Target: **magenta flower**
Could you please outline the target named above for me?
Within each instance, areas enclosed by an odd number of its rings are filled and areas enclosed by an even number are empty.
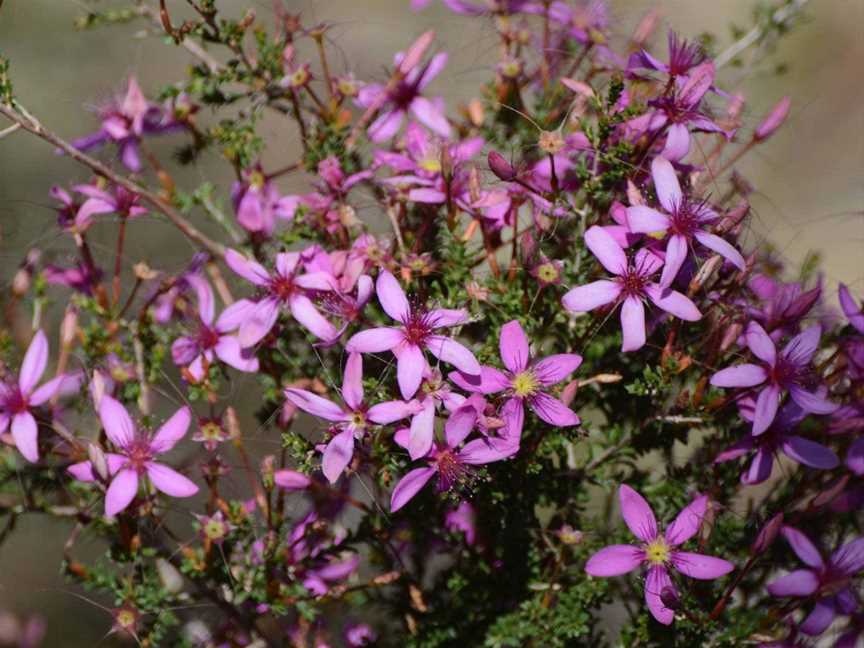
[[[445,115],[442,102],[437,102],[422,96],[422,92],[443,69],[448,58],[446,53],[438,53],[424,66],[413,67],[394,88],[389,90],[380,84],[369,83],[360,90],[357,101],[360,106],[367,108],[382,101],[382,95],[386,93],[383,106],[378,116],[369,127],[368,132],[370,138],[373,142],[380,143],[391,138],[397,133],[409,111],[423,124],[443,137],[450,137],[451,128]],[[399,66],[404,56],[400,53],[395,58],[395,64]]]
[[[826,561],[819,550],[804,533],[791,527],[784,526],[781,532],[795,553],[808,566],[775,579],[765,587],[774,597],[795,597],[815,599],[815,607],[799,626],[803,633],[813,636],[823,633],[838,614],[848,615],[860,610],[861,604],[852,586],[852,578],[864,569],[864,538],[857,538],[840,547]]]
[[[748,286],[758,298],[754,304],[747,304],[747,312],[750,317],[760,323],[770,334],[773,339],[777,340],[785,333],[791,334],[796,331],[800,322],[810,311],[818,301],[821,295],[821,286],[805,291],[799,282],[785,283],[774,279],[761,274],[755,276],[748,282]]]
[[[259,165],[252,169],[243,171],[242,180],[234,183],[231,190],[231,196],[238,223],[247,231],[260,233],[266,236],[270,236],[275,228],[276,217],[287,221],[293,218],[297,203],[297,198],[281,196],[277,187],[263,171]]]
[[[105,516],[113,517],[126,508],[137,495],[140,478],[145,475],[156,489],[171,497],[190,497],[198,492],[198,487],[186,477],[155,460],[156,456],[170,451],[185,434],[191,421],[191,412],[188,407],[181,408],[157,430],[152,437],[145,431],[137,429],[123,405],[112,397],[103,395],[99,404],[99,416],[107,436],[117,449],[119,453],[106,453],[107,466],[111,481],[106,493]],[[96,481],[93,465],[89,460],[69,466],[68,470],[78,480],[88,482]]]
[[[471,377],[453,373],[450,378],[460,387],[472,392],[491,394],[506,390],[509,397],[502,408],[501,415],[508,429],[508,437],[518,443],[524,422],[524,409],[525,403],[544,421],[554,426],[561,427],[577,425],[580,421],[579,417],[559,400],[550,395],[546,390],[566,378],[579,367],[582,361],[581,356],[572,353],[551,355],[539,361],[531,357],[528,338],[517,319],[502,326],[499,339],[500,354],[507,372],[488,366],[481,367],[480,381],[472,381]]]
[[[424,373],[419,391],[420,397],[411,402],[416,403],[416,408],[411,419],[408,442],[405,446],[411,459],[415,460],[427,455],[432,447],[435,429],[435,415],[440,404],[449,412],[455,411],[465,403],[466,399],[463,395],[454,392],[449,384],[443,380],[440,371],[434,368],[427,368]]]
[[[693,240],[719,254],[741,270],[745,270],[746,264],[744,258],[729,242],[705,229],[706,225],[718,218],[718,214],[704,202],[695,200],[683,194],[674,169],[669,161],[659,156],[652,160],[652,176],[657,195],[665,213],[643,205],[627,207],[627,218],[631,232],[649,234],[658,238],[669,236],[665,251],[665,263],[659,284],[664,288],[671,286],[685,260]]]
[[[601,577],[616,576],[630,572],[646,562],[648,567],[645,584],[645,599],[650,612],[661,623],[670,625],[675,613],[662,602],[669,595],[677,598],[677,591],[668,572],[670,567],[688,577],[704,580],[712,580],[726,575],[735,568],[733,564],[720,558],[682,551],[676,548],[695,535],[700,529],[708,503],[708,496],[700,496],[682,510],[664,534],[660,533],[653,511],[641,495],[625,484],[621,484],[619,494],[622,516],[630,531],[644,544],[638,545],[612,545],[600,550],[588,560],[585,569],[589,575]]]
[[[662,72],[671,77],[676,77],[688,74],[691,69],[705,60],[705,53],[703,47],[697,43],[691,43],[684,39],[679,38],[676,32],[671,31],[667,34],[668,52],[668,63],[662,62],[644,49],[631,55],[628,64],[628,71],[643,68]]]
[[[758,393],[753,420],[753,435],[759,435],[766,431],[776,416],[783,390],[788,390],[790,397],[806,412],[817,414],[830,414],[838,408],[823,396],[807,390],[803,387],[813,379],[809,368],[810,362],[817,349],[821,335],[821,327],[817,324],[810,327],[790,340],[782,351],[778,354],[774,341],[757,322],[750,322],[745,333],[748,348],[764,364],[760,365],[748,363],[726,368],[714,374],[710,381],[713,386],[728,388],[736,387],[751,388],[762,386]]]
[[[864,309],[856,303],[856,301],[846,286],[843,283],[839,284],[838,295],[842,311],[855,330],[864,335]]]
[[[60,375],[37,387],[46,369],[49,355],[49,346],[45,335],[40,329],[35,335],[26,352],[20,369],[17,384],[0,382],[0,433],[4,432],[11,425],[11,433],[17,448],[28,461],[35,462],[39,460],[38,443],[38,426],[33,413],[34,409],[50,400],[61,388],[67,376]]]
[[[430,311],[411,305],[395,277],[382,269],[376,283],[376,293],[383,310],[401,325],[397,327],[380,327],[359,332],[350,338],[345,348],[350,352],[373,353],[391,350],[397,358],[397,378],[402,396],[406,400],[412,398],[418,389],[428,365],[423,350],[427,350],[440,360],[451,364],[464,373],[479,377],[481,369],[475,357],[466,347],[450,338],[434,333],[436,329],[459,325],[468,321],[468,313],[460,309],[435,309]]]
[[[118,156],[124,165],[131,171],[136,172],[141,169],[140,152],[140,141],[145,134],[154,134],[174,129],[178,125],[171,119],[166,117],[159,106],[149,102],[145,97],[135,77],[130,77],[125,95],[121,101],[114,101],[99,110],[102,126],[97,132],[75,140],[72,144],[79,150],[86,151],[112,141],[118,145]]]
[[[188,372],[195,381],[200,381],[206,376],[208,368],[216,357],[227,365],[244,372],[257,372],[259,365],[257,358],[243,350],[237,337],[228,333],[237,328],[236,322],[232,320],[231,313],[227,310],[214,322],[214,297],[209,283],[198,275],[190,275],[186,280],[193,286],[198,296],[198,327],[195,334],[181,337],[175,340],[171,347],[172,357],[176,365],[187,365]]]
[[[403,476],[396,485],[391,496],[391,512],[397,511],[410,501],[434,475],[438,476],[437,491],[442,492],[447,491],[455,486],[468,484],[471,480],[471,466],[485,464],[505,459],[512,454],[509,449],[484,438],[476,439],[459,448],[463,442],[473,429],[477,418],[477,413],[474,407],[470,403],[451,414],[445,425],[445,443],[439,444],[429,452],[427,467],[413,469]]]
[[[839,466],[839,459],[833,451],[823,445],[800,436],[794,433],[799,423],[806,417],[807,413],[794,402],[789,402],[781,409],[771,426],[761,435],[749,435],[721,453],[713,461],[719,463],[736,459],[755,451],[754,455],[748,469],[741,474],[741,482],[750,485],[762,483],[770,477],[773,467],[774,457],[779,451],[797,463],[818,469],[829,470]],[[755,404],[750,398],[748,403],[740,403],[742,416],[752,423]]]
[[[85,231],[92,223],[94,215],[105,214],[117,214],[123,217],[135,218],[148,213],[147,209],[139,204],[141,197],[121,186],[114,186],[109,190],[104,190],[94,185],[76,185],[73,189],[77,192],[87,197],[76,213],[74,221],[74,229],[79,232]]]
[[[323,454],[322,467],[324,474],[331,483],[335,483],[353,457],[355,438],[360,438],[371,423],[385,425],[410,416],[416,409],[414,405],[401,401],[390,401],[371,406],[364,403],[362,356],[358,353],[350,353],[346,364],[341,393],[344,403],[344,407],[304,389],[290,388],[285,390],[285,397],[299,408],[313,415],[336,423],[337,434],[329,441]]]
[[[283,252],[276,255],[276,266],[272,274],[257,262],[249,259],[233,249],[227,249],[225,256],[226,263],[235,273],[259,287],[261,295],[255,300],[239,300],[226,309],[221,318],[226,327],[230,324],[239,328],[238,335],[241,346],[247,348],[254,345],[266,336],[275,324],[282,306],[287,305],[294,319],[317,337],[326,341],[334,339],[338,333],[335,327],[319,313],[307,295],[306,291],[333,291],[333,278],[325,273],[314,273],[298,274],[300,252]]]
[[[563,307],[572,312],[586,312],[611,303],[621,303],[621,320],[623,335],[622,351],[635,351],[642,347],[646,340],[645,313],[643,300],[646,296],[658,307],[683,320],[694,321],[701,319],[701,313],[689,298],[675,290],[666,290],[649,279],[661,268],[663,262],[647,250],[639,249],[632,262],[628,260],[624,250],[612,236],[601,227],[593,225],[585,234],[585,243],[606,269],[616,276],[610,280],[602,280],[574,288],[567,292],[562,299]]]

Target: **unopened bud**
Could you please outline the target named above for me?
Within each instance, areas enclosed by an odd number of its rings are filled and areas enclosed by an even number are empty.
[[[478,99],[474,98],[468,103],[467,110],[469,119],[474,127],[479,127],[483,125],[485,118],[484,110],[482,102]]]
[[[78,313],[76,308],[70,305],[67,308],[62,321],[60,329],[61,345],[64,347],[70,347],[74,340],[77,328],[78,317]]]
[[[642,47],[648,40],[655,31],[660,19],[659,11],[655,7],[646,13],[634,29],[631,39],[633,46],[638,47]]]
[[[400,62],[397,69],[401,75],[406,75],[419,64],[434,39],[435,33],[431,29],[420,36],[409,48]]]
[[[252,9],[248,9],[243,17],[239,23],[238,22],[238,27],[243,31],[247,30],[253,23],[256,17],[255,11]]]
[[[595,94],[591,86],[584,82],[568,78],[561,78],[560,81],[563,85],[573,92],[580,96],[588,99],[593,98]]]
[[[737,322],[726,328],[720,343],[720,351],[727,351],[738,339],[743,331],[743,325]]]
[[[305,474],[289,469],[284,469],[275,472],[273,479],[276,485],[288,491],[298,491],[307,489],[311,484],[310,478]]]
[[[499,153],[495,151],[490,151],[487,157],[488,164],[490,169],[496,177],[503,181],[512,181],[516,176],[515,168]]]
[[[757,141],[763,141],[772,135],[784,122],[788,115],[791,104],[791,98],[787,96],[781,99],[772,109],[755,131],[753,137]]]
[[[768,549],[774,542],[783,525],[784,517],[782,511],[773,517],[760,529],[752,546],[753,553],[761,553]]]
[[[104,451],[96,444],[91,442],[88,446],[88,456],[94,471],[103,481],[107,481],[109,477],[109,471],[106,457]]]
[[[664,586],[660,593],[660,600],[665,607],[672,610],[680,609],[681,601],[677,591],[671,586]]]
[[[166,591],[173,594],[179,593],[183,588],[183,578],[180,572],[168,561],[163,558],[159,558],[156,562],[157,571],[161,582]]]
[[[261,460],[260,469],[263,481],[266,488],[272,488],[275,476],[275,456],[271,455],[267,455]]]

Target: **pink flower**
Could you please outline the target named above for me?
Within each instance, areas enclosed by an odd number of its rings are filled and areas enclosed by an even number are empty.
[[[257,358],[243,351],[237,336],[229,335],[229,331],[236,329],[236,323],[231,320],[231,313],[227,310],[214,322],[214,296],[208,283],[199,275],[191,275],[186,279],[194,288],[198,296],[198,329],[194,335],[183,336],[174,341],[171,348],[172,357],[176,365],[188,365],[187,369],[194,381],[201,381],[206,375],[208,367],[214,361],[214,356],[235,369],[245,372],[257,372],[259,365]]]
[[[285,252],[277,254],[275,270],[270,274],[262,265],[229,248],[225,255],[225,262],[235,273],[257,286],[262,294],[257,300],[239,300],[227,308],[220,319],[227,330],[238,328],[238,335],[241,346],[247,348],[254,345],[266,336],[275,324],[282,306],[287,305],[293,317],[315,336],[326,341],[334,339],[338,334],[336,328],[320,314],[307,295],[307,291],[333,291],[333,278],[328,274],[319,272],[298,274],[300,252]]]
[[[433,476],[438,475],[437,488],[439,492],[447,491],[460,484],[464,485],[471,481],[471,473],[470,466],[484,464],[502,460],[510,456],[510,449],[484,438],[476,439],[460,447],[473,428],[477,418],[477,412],[471,404],[467,404],[451,414],[445,425],[445,443],[439,444],[429,452],[427,466],[409,471],[396,485],[391,497],[391,513],[399,510],[418,493]],[[397,442],[408,440],[397,433]]]
[[[750,322],[746,331],[746,341],[750,350],[763,364],[746,363],[726,368],[714,374],[710,381],[712,385],[725,388],[750,388],[761,387],[757,396],[753,422],[753,435],[759,435],[766,431],[775,418],[783,391],[788,390],[790,396],[804,411],[816,414],[831,414],[838,406],[830,402],[823,395],[804,389],[813,377],[809,368],[812,357],[817,351],[822,329],[817,323],[790,340],[782,351],[778,353],[774,341],[758,323]]]
[[[645,585],[645,599],[650,612],[661,623],[670,625],[675,613],[662,602],[667,596],[677,597],[677,591],[669,575],[670,566],[687,577],[705,580],[711,580],[722,577],[735,569],[733,564],[720,558],[682,551],[677,548],[695,535],[700,529],[708,503],[708,496],[700,496],[682,510],[664,534],[660,533],[653,511],[641,495],[627,485],[621,484],[619,494],[622,516],[630,531],[643,543],[639,545],[612,545],[600,550],[588,560],[585,569],[589,575],[600,577],[616,576],[630,572],[643,564],[649,565]]]
[[[329,481],[334,484],[350,462],[353,456],[355,438],[361,437],[370,423],[385,425],[410,416],[416,409],[412,404],[400,401],[390,401],[371,406],[364,404],[362,356],[358,353],[351,353],[346,364],[341,393],[344,403],[344,407],[304,389],[290,388],[285,390],[285,397],[299,408],[313,415],[336,423],[338,432],[328,443],[324,452],[322,463],[322,470]]]
[[[106,453],[107,466],[111,481],[106,493],[105,516],[113,517],[128,507],[137,494],[140,477],[146,475],[155,488],[165,494],[174,497],[190,497],[198,492],[198,487],[186,477],[155,460],[156,456],[170,451],[185,434],[191,421],[191,412],[188,407],[183,407],[164,423],[152,437],[144,431],[137,429],[123,405],[112,397],[105,395],[100,399],[99,416],[107,436],[117,449],[119,453]],[[69,466],[68,470],[78,480],[88,482],[96,481],[92,463],[87,461]]]
[[[705,226],[718,218],[718,214],[704,202],[694,201],[682,192],[674,169],[669,161],[659,156],[652,160],[652,176],[657,195],[665,213],[643,205],[631,206],[626,210],[630,231],[660,237],[669,237],[666,247],[665,263],[660,280],[661,287],[668,288],[676,278],[694,240],[722,256],[742,271],[747,267],[743,256],[726,240],[706,230]]]
[[[11,424],[11,432],[17,448],[28,461],[35,462],[39,460],[38,443],[38,426],[33,414],[34,409],[50,400],[62,387],[67,375],[60,375],[36,388],[46,369],[49,355],[49,348],[46,336],[40,329],[35,335],[24,357],[20,370],[17,384],[0,383],[0,433],[4,432]]]
[[[559,400],[547,393],[548,388],[562,381],[578,368],[582,361],[581,355],[573,354],[558,354],[549,356],[539,361],[531,357],[528,338],[517,319],[502,326],[499,340],[500,354],[507,371],[503,372],[495,368],[487,366],[481,367],[480,381],[455,373],[449,377],[458,386],[469,391],[485,394],[491,394],[506,390],[509,397],[500,412],[507,428],[507,438],[517,444],[524,424],[524,409],[525,403],[543,420],[553,426],[562,427],[577,425],[580,421],[579,417]]]
[[[244,229],[250,232],[258,232],[269,237],[273,231],[277,217],[287,221],[292,219],[297,205],[297,198],[281,196],[277,187],[263,172],[260,166],[244,171],[242,181],[235,182],[231,190],[231,196],[238,222]]]
[[[658,307],[686,321],[698,321],[702,314],[688,297],[674,290],[665,290],[650,279],[664,263],[646,249],[638,250],[633,261],[629,261],[623,249],[609,233],[601,227],[593,226],[585,234],[585,243],[606,269],[614,275],[615,279],[598,281],[571,289],[562,299],[563,307],[572,312],[586,312],[611,303],[621,303],[621,321],[623,333],[622,352],[639,350],[646,342],[645,314],[643,300],[646,296]]]
[[[391,350],[397,358],[397,378],[403,398],[407,400],[414,396],[428,367],[423,351],[427,350],[440,360],[451,364],[464,373],[473,376],[480,376],[480,366],[473,354],[466,347],[451,339],[435,333],[436,329],[459,325],[468,321],[468,314],[465,310],[444,309],[426,310],[412,306],[395,277],[388,272],[382,270],[376,282],[376,293],[384,311],[401,325],[397,327],[381,327],[358,332],[349,340],[345,348],[350,352],[373,353]]]
[[[140,198],[137,194],[132,192],[121,186],[114,186],[106,190],[94,185],[76,185],[73,189],[77,192],[87,197],[76,213],[74,221],[74,229],[79,232],[85,231],[92,223],[93,216],[101,214],[116,214],[128,218],[135,218],[148,213],[147,209],[139,204]]]

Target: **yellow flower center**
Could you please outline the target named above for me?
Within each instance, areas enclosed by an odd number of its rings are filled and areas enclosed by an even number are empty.
[[[433,173],[439,173],[442,169],[440,158],[430,157],[420,161],[418,165],[422,169],[428,172]]]
[[[654,565],[661,565],[669,561],[670,557],[670,548],[663,538],[658,538],[649,543],[644,546],[644,549],[647,561]]]
[[[249,182],[250,186],[260,189],[264,186],[266,182],[266,178],[262,172],[258,171],[253,171],[249,177]]]
[[[354,412],[351,416],[351,424],[357,427],[364,427],[366,422],[365,415],[361,412]]]
[[[202,437],[207,440],[220,440],[222,436],[222,431],[220,426],[213,422],[207,422],[202,425],[200,429]]]
[[[558,269],[551,263],[546,263],[538,266],[538,277],[543,281],[549,283],[556,281],[558,278]]]
[[[227,530],[224,523],[215,519],[209,519],[204,527],[204,532],[207,537],[212,540],[218,540],[226,536]]]
[[[539,384],[534,374],[530,370],[519,373],[512,378],[512,388],[515,395],[519,397],[527,397],[532,395],[537,391]]]

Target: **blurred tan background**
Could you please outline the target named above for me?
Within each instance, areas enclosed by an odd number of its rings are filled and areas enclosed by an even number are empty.
[[[793,96],[792,112],[785,128],[738,166],[758,189],[752,200],[756,212],[750,242],[772,241],[794,266],[810,249],[823,253],[826,284],[833,293],[839,280],[852,285],[858,294],[864,293],[864,88],[864,0],[812,0],[806,12],[807,20],[782,42],[771,61],[789,66],[786,75],[777,77],[764,72],[741,80],[734,69],[725,69],[720,80],[743,91],[748,99],[745,121],[752,127],[784,93]],[[150,95],[163,83],[183,78],[188,55],[142,29],[141,23],[77,33],[71,24],[85,6],[73,0],[7,0],[0,10],[0,54],[10,57],[17,98],[50,127],[69,139],[94,130],[98,124],[87,108],[123,89],[125,76],[134,72]],[[456,17],[437,1],[422,13],[411,13],[407,0],[283,0],[289,10],[302,12],[306,25],[321,21],[336,23],[330,37],[343,54],[330,60],[336,72],[352,70],[359,79],[378,79],[394,53],[429,27],[437,30],[439,46],[451,53],[450,63],[432,90],[445,96],[451,108],[471,97],[494,63],[494,35],[486,20]],[[111,622],[108,613],[72,595],[57,572],[68,527],[33,519],[22,522],[13,537],[0,548],[0,610],[45,614],[48,622],[48,646],[112,646],[116,639],[104,637]],[[26,134],[16,133],[0,141],[0,281],[7,286],[14,268],[32,245],[59,263],[68,260],[47,192],[51,184],[84,181],[88,173]],[[649,8],[658,4],[664,12],[658,50],[664,53],[663,36],[668,25],[689,37],[708,30],[719,36],[718,50],[729,43],[727,23],[749,24],[750,0],[620,0],[610,2],[613,34],[624,38]],[[139,260],[159,260],[161,267],[181,266],[192,249],[166,226],[144,219],[136,224],[130,237]],[[205,179],[215,180],[226,197],[231,179],[217,160],[208,159],[176,176],[189,190]],[[297,144],[290,131],[268,121],[272,136],[266,160],[276,166],[296,160]],[[221,0],[220,7],[238,14],[251,5],[263,21],[272,13],[270,0]],[[168,137],[156,144],[156,150],[168,155],[176,138]],[[96,233],[95,248],[100,256],[109,240]],[[285,190],[302,188],[301,177],[286,181]],[[62,310],[63,304],[54,304],[52,315]]]

